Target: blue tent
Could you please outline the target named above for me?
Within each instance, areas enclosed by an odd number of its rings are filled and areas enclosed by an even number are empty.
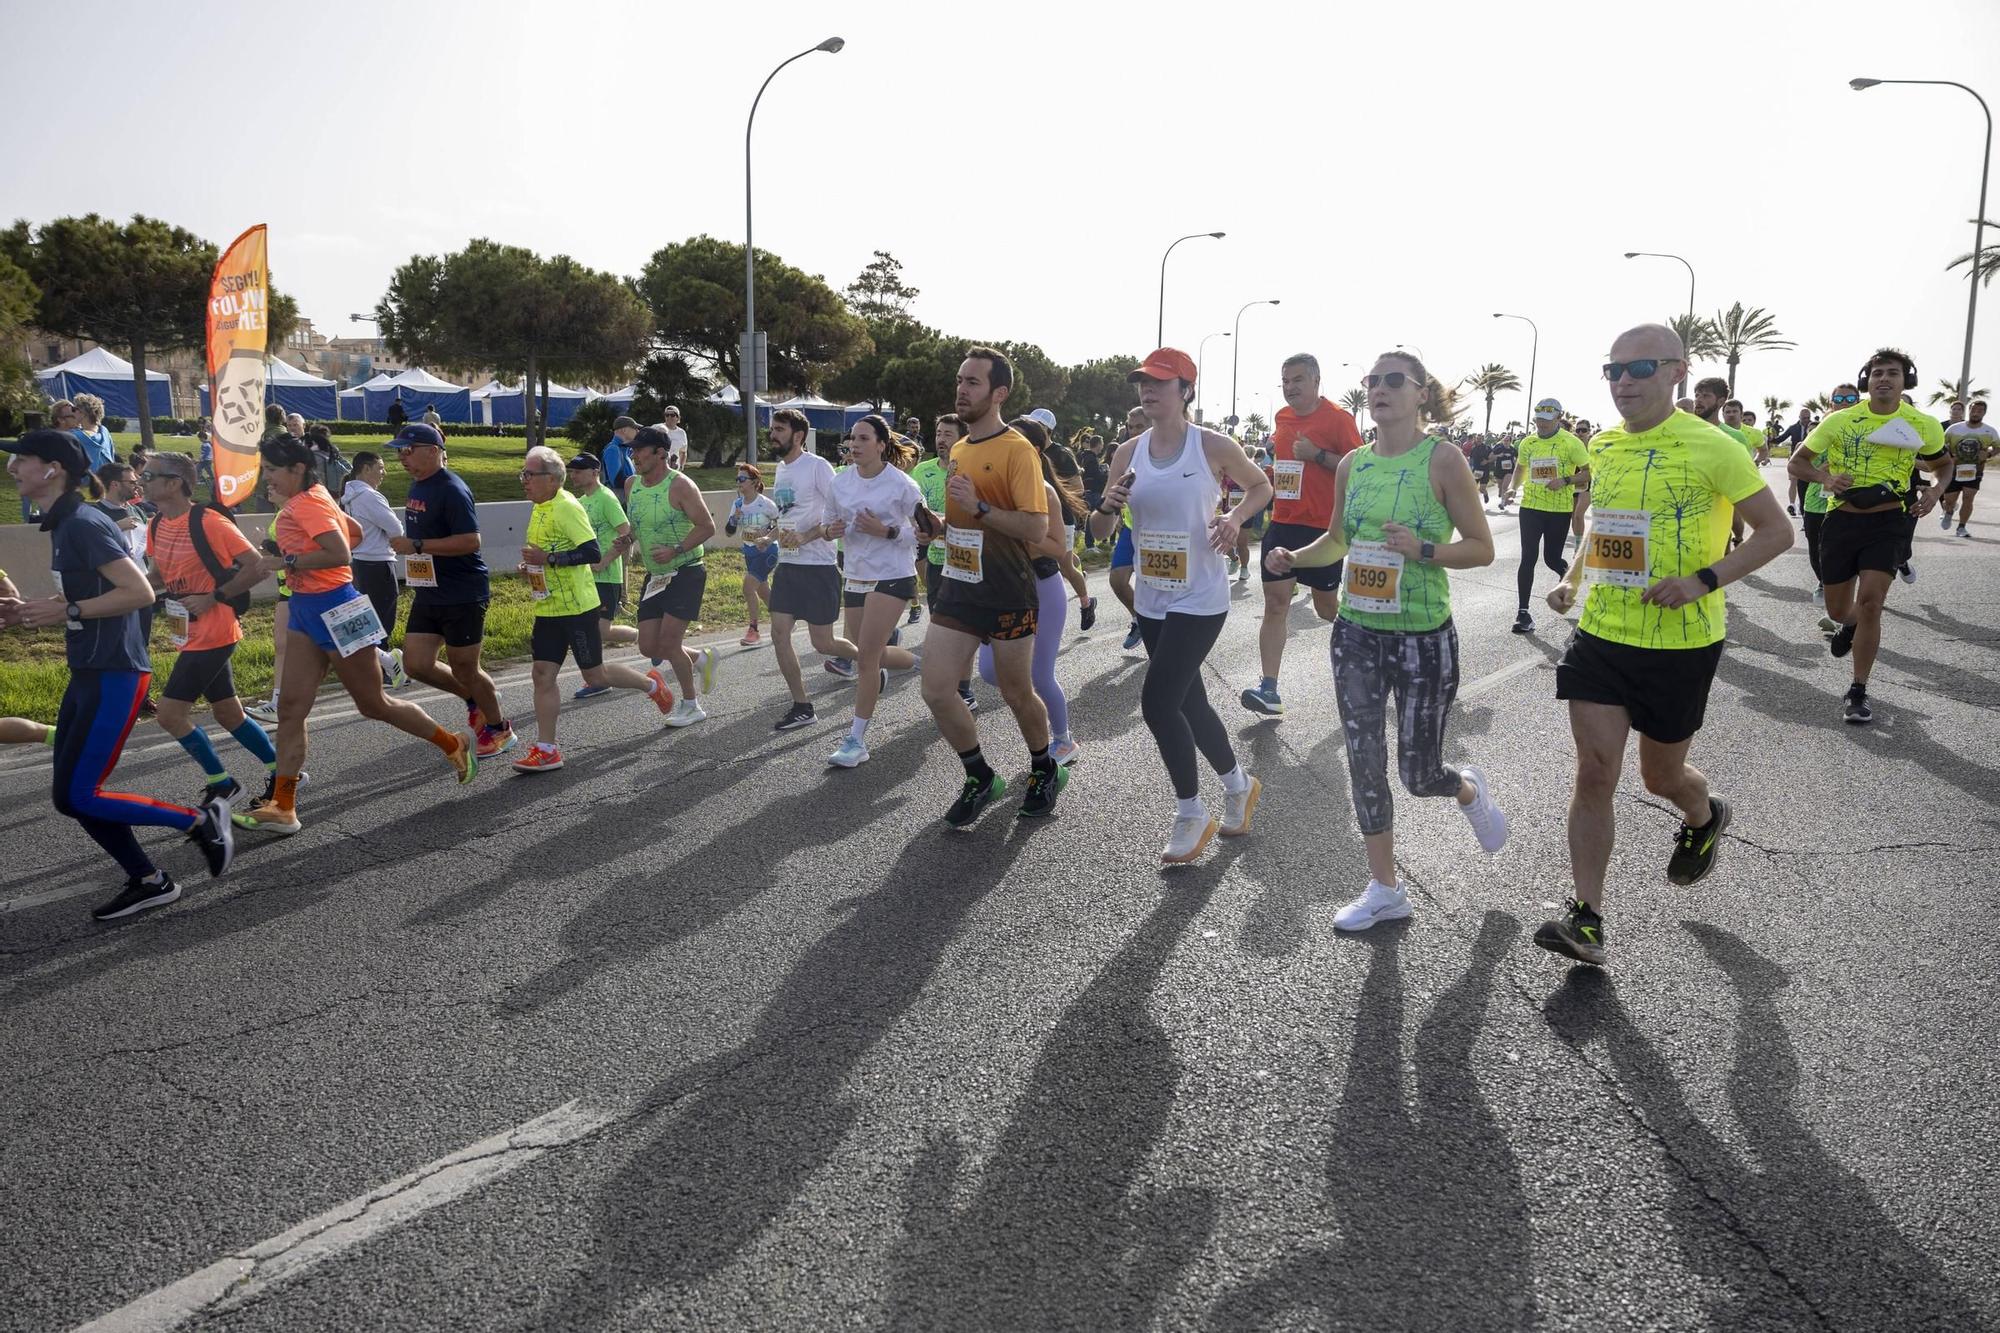
[[[92,394],[104,400],[106,414],[130,418],[140,415],[131,364],[100,347],[87,351],[67,362],[37,373],[37,385],[50,400],[73,399],[79,392]],[[172,416],[170,376],[150,369],[146,374],[149,417]]]
[[[549,389],[546,426],[551,430],[565,426],[590,397],[584,390],[570,388],[551,382]],[[503,386],[496,389],[486,401],[491,422],[496,425],[525,423],[524,402],[518,386],[510,391]],[[539,405],[541,396],[537,390],[534,401]]]
[[[639,387],[635,382],[601,396],[599,400],[604,402],[617,414],[628,414]]]
[[[272,360],[267,365],[266,402],[289,412],[297,412],[309,421],[330,421],[338,418],[338,391],[335,381],[310,375],[281,360]],[[200,410],[203,415],[211,414],[208,386],[199,386]]]
[[[417,420],[428,409],[434,408],[444,422],[466,423],[471,420],[470,389],[437,378],[422,369],[414,368],[393,377],[380,387],[364,386],[367,420],[387,422],[390,403],[400,401],[408,418]]]

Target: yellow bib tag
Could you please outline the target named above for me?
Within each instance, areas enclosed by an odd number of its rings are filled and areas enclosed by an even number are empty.
[[[1643,589],[1651,583],[1649,552],[1651,515],[1645,511],[1593,510],[1583,546],[1585,580],[1618,586]]]

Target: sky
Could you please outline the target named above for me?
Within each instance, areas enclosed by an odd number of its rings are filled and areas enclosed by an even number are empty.
[[[10,7],[15,47],[64,57],[20,62],[14,73],[15,131],[0,137],[8,213],[34,222],[90,211],[161,216],[225,245],[244,226],[269,224],[272,276],[327,335],[368,334],[348,313],[372,311],[393,269],[480,235],[634,275],[659,246],[700,233],[742,239],[743,123],[759,82],[786,57],[838,34],[840,54],[811,53],[770,85],[755,121],[756,243],[843,288],[876,249],[892,251],[920,292],[913,313],[964,336],[1039,342],[1058,362],[1143,353],[1154,344],[1161,254],[1177,235],[1225,230],[1181,245],[1169,264],[1165,342],[1203,354],[1203,406],[1215,417],[1279,407],[1279,362],[1301,349],[1319,357],[1329,398],[1398,343],[1448,381],[1499,361],[1526,381],[1537,326],[1536,392],[1602,421],[1610,403],[1597,369],[1618,330],[1687,309],[1688,273],[1677,262],[1621,257],[1627,249],[1685,255],[1696,271],[1695,308],[1770,309],[1797,350],[1752,353],[1738,395],[1799,399],[1851,376],[1877,344],[1914,354],[1926,388],[1958,377],[1967,283],[1943,266],[1971,246],[1985,120],[1954,87],[1853,90],[1850,77],[1959,79],[2000,102],[2000,5],[1991,1],[1299,5],[1238,0],[1146,10],[1025,0],[1010,5],[114,2],[117,17],[82,35],[54,4]],[[1973,380],[2000,386],[2000,286],[1975,349]],[[1520,418],[1526,393],[1501,395],[1495,421]]]

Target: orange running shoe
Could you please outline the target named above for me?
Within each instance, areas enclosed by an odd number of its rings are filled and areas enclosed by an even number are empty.
[[[656,668],[646,673],[648,679],[656,683],[656,690],[651,696],[662,715],[672,713],[675,701],[673,691],[667,684],[661,672]]]
[[[537,742],[520,758],[512,762],[512,767],[519,771],[530,773],[552,771],[562,768],[564,764],[560,751],[553,746],[545,746]]]

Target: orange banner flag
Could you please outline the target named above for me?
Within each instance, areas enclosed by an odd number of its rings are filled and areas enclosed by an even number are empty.
[[[213,408],[215,496],[225,505],[238,507],[254,493],[259,469],[265,400],[268,305],[267,228],[261,223],[239,236],[223,253],[214,271],[207,311],[206,365]]]

